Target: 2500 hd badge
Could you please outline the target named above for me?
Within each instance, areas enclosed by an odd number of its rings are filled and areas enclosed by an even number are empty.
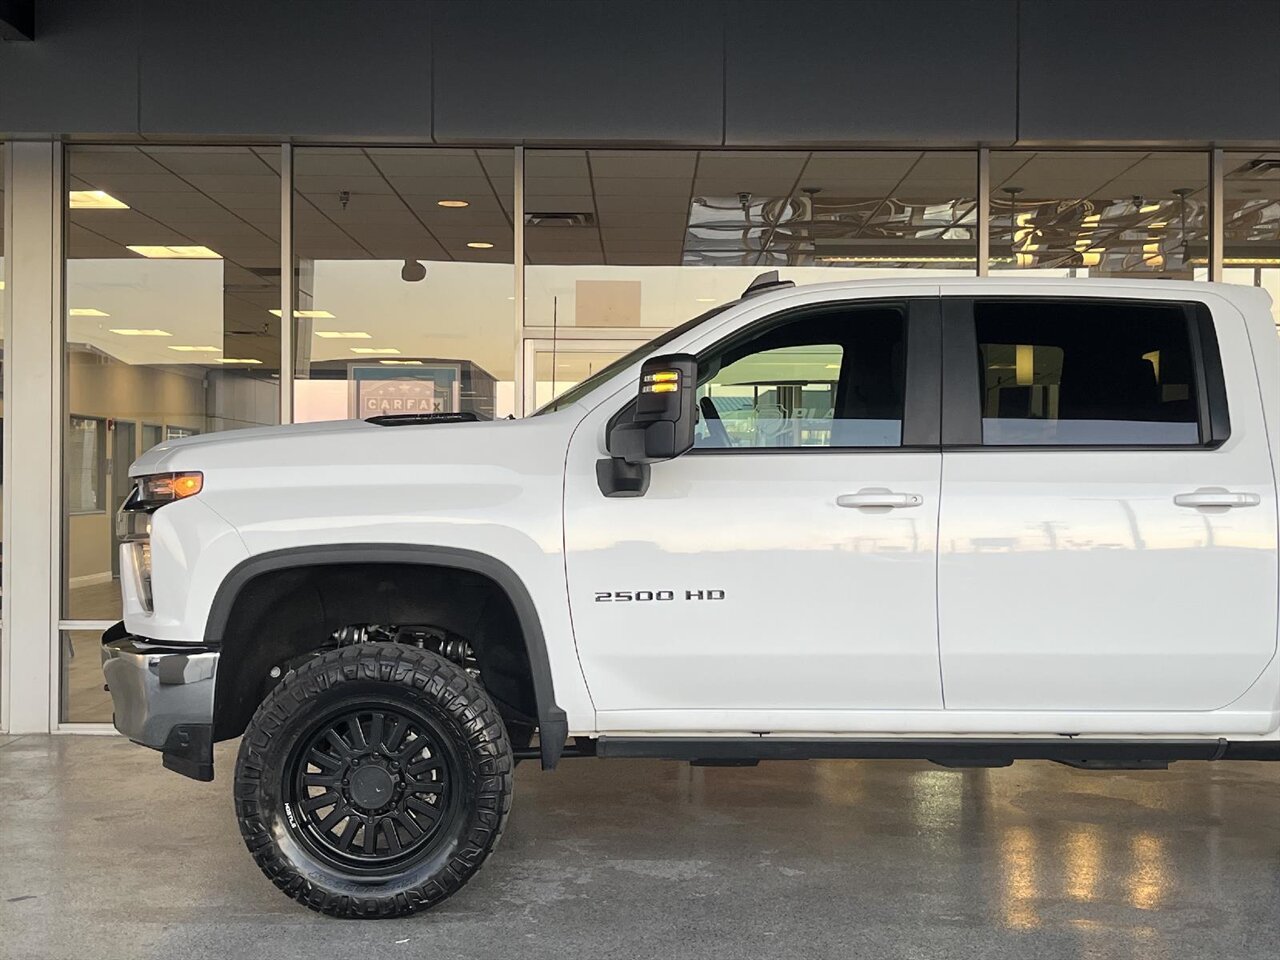
[[[671,601],[677,599],[678,592],[671,590],[637,590],[635,591],[597,591],[594,595],[595,602],[626,602]],[[683,599],[687,601],[714,600],[725,600],[725,591],[721,589],[694,590],[686,588],[683,592]]]

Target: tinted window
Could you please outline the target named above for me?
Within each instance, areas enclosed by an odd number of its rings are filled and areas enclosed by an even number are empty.
[[[805,315],[720,347],[699,358],[699,421],[694,447],[731,448],[873,447],[901,445],[902,430],[905,312],[898,306],[870,306],[831,310]]]
[[[1196,373],[1189,321],[1182,305],[1045,300],[976,302],[975,317],[981,371],[983,443],[994,445],[1193,445],[1200,442]]]

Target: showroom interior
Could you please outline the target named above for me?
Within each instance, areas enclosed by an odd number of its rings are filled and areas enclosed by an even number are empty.
[[[763,13],[798,18],[800,4],[611,5],[612,17],[592,3],[380,5],[353,35],[351,3],[315,2],[300,25],[281,7],[231,3],[179,17],[151,3],[42,2],[34,39],[0,44],[0,128],[4,210],[4,618],[0,667],[0,732],[111,730],[98,659],[99,634],[121,615],[113,514],[129,491],[128,464],[160,441],[214,431],[417,410],[521,417],[652,336],[735,297],[765,270],[801,282],[911,275],[1130,277],[1225,281],[1268,289],[1280,323],[1280,74],[1269,42],[1280,43],[1280,8],[1271,3],[1231,2],[1199,38],[1157,25],[1152,43],[1122,43],[1132,10],[1094,6],[1111,29],[1086,31],[1073,3],[929,4],[918,42],[957,38],[938,54],[948,93],[906,80],[876,98],[850,95],[821,108],[823,91],[863,89],[875,70],[898,69],[901,59],[881,44],[851,63],[829,57],[831,39],[808,37],[821,55],[799,66],[788,40],[771,50],[748,25]],[[538,15],[573,43],[609,32],[615,58],[585,53],[573,67],[548,65],[521,41]],[[1098,57],[1124,53],[1105,97],[1054,40],[1074,31]],[[485,36],[485,69],[475,77],[454,39]],[[1230,96],[1216,75],[1253,72],[1250,97]],[[343,59],[325,70],[283,43],[297,29],[314,57]],[[957,47],[979,39],[992,51],[979,70]],[[644,57],[660,60],[644,83],[627,71]],[[891,29],[910,13],[872,3]],[[750,66],[786,63],[768,84]],[[82,56],[104,49],[91,85]],[[1207,54],[1244,47],[1239,63]],[[181,90],[165,81],[185,63]],[[385,48],[415,56],[378,59]]]

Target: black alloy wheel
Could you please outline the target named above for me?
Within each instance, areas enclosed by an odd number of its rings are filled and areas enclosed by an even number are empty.
[[[449,814],[451,769],[457,762],[447,753],[445,736],[422,711],[373,703],[341,708],[321,719],[291,759],[285,793],[286,818],[313,854],[340,870],[380,870],[413,859],[430,844]]]
[[[495,847],[504,829],[511,802],[513,760],[506,730],[497,708],[473,676],[434,653],[394,643],[367,643],[322,653],[286,674],[258,708],[243,737],[236,765],[235,802],[242,835],[260,868],[284,893],[313,909],[338,917],[400,917],[435,905],[462,888]]]

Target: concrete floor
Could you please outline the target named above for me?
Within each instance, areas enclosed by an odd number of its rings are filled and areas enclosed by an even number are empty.
[[[0,737],[0,958],[346,958],[669,958],[962,957],[1174,959],[1276,957],[1280,935],[1280,764],[1182,763],[1165,772],[1105,774],[1028,761],[1000,771],[951,771],[915,762],[769,763],[753,769],[696,768],[668,762],[571,760],[549,775],[526,763],[518,769],[515,807],[502,846],[467,888],[436,911],[397,922],[343,922],[315,915],[278,894],[252,863],[239,838],[228,791],[233,745],[219,746],[219,781],[202,785],[161,770],[157,755],[115,737]]]

